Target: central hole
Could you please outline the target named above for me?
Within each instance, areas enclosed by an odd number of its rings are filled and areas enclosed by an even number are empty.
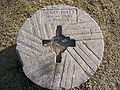
[[[50,40],[43,40],[42,43],[43,46],[49,46],[56,54],[56,63],[61,63],[61,58],[62,60],[61,53],[63,53],[67,48],[68,47],[75,47],[76,45],[75,40],[74,39],[70,39],[70,37],[65,37],[62,33],[62,26],[60,25],[58,25],[56,31],[56,36],[54,37]]]

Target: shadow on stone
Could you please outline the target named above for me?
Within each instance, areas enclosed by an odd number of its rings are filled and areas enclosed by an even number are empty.
[[[16,45],[12,45],[14,46],[11,46],[1,51],[0,52],[0,90],[49,90],[44,88],[43,88],[35,84],[30,80],[26,77],[22,69],[22,65],[19,60],[18,56],[16,52]]]

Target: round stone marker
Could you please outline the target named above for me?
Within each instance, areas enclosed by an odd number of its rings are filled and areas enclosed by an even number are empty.
[[[85,12],[75,7],[73,7],[66,5],[51,5],[53,6],[48,6],[37,11],[32,17],[27,19],[24,23],[19,32],[19,34],[17,40],[17,46],[16,48],[18,52],[23,66],[23,70],[26,76],[32,81],[36,84],[41,86],[42,87],[50,89],[57,89],[57,90],[61,88],[66,89],[77,87],[81,84],[85,82],[95,73],[101,62],[103,54],[104,48],[104,43],[102,33],[97,23]]]

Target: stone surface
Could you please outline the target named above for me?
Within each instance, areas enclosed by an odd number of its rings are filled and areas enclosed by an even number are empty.
[[[23,66],[23,70],[26,76],[36,84],[49,89],[57,89],[57,90],[61,88],[68,89],[76,87],[85,82],[93,75],[99,66],[101,62],[103,54],[104,48],[104,43],[102,33],[99,27],[95,21],[86,13],[85,12],[78,9],[77,8],[64,5],[52,5],[54,6],[49,6],[41,9],[36,12],[32,17],[27,19],[21,28],[17,39],[17,50],[19,54],[21,62]],[[42,46],[42,40],[47,39],[51,39],[55,36],[56,32],[57,25],[62,25],[62,34],[66,36],[70,36],[71,39],[75,39],[76,41],[76,46],[74,47],[68,47],[62,54],[62,59],[61,63],[56,63],[55,58],[55,53],[48,47],[46,47]]]

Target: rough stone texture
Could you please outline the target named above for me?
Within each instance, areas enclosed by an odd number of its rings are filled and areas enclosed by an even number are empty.
[[[20,56],[22,64],[23,64],[23,69],[27,77],[35,83],[43,87],[51,89],[58,89],[63,88],[68,89],[76,87],[85,82],[94,74],[100,64],[103,55],[104,47],[103,37],[100,29],[96,22],[86,13],[74,7],[67,6],[63,5],[52,5],[54,6],[49,6],[39,10],[30,18],[27,19],[21,28],[17,39],[17,50]],[[53,39],[51,38],[55,36],[55,33],[57,25],[62,25],[62,33],[66,36],[70,36],[71,40],[72,38],[76,40],[76,47],[68,47],[62,55],[62,62],[59,64],[55,62],[55,55],[53,51],[48,47],[45,47],[41,45],[42,40],[47,39]]]

